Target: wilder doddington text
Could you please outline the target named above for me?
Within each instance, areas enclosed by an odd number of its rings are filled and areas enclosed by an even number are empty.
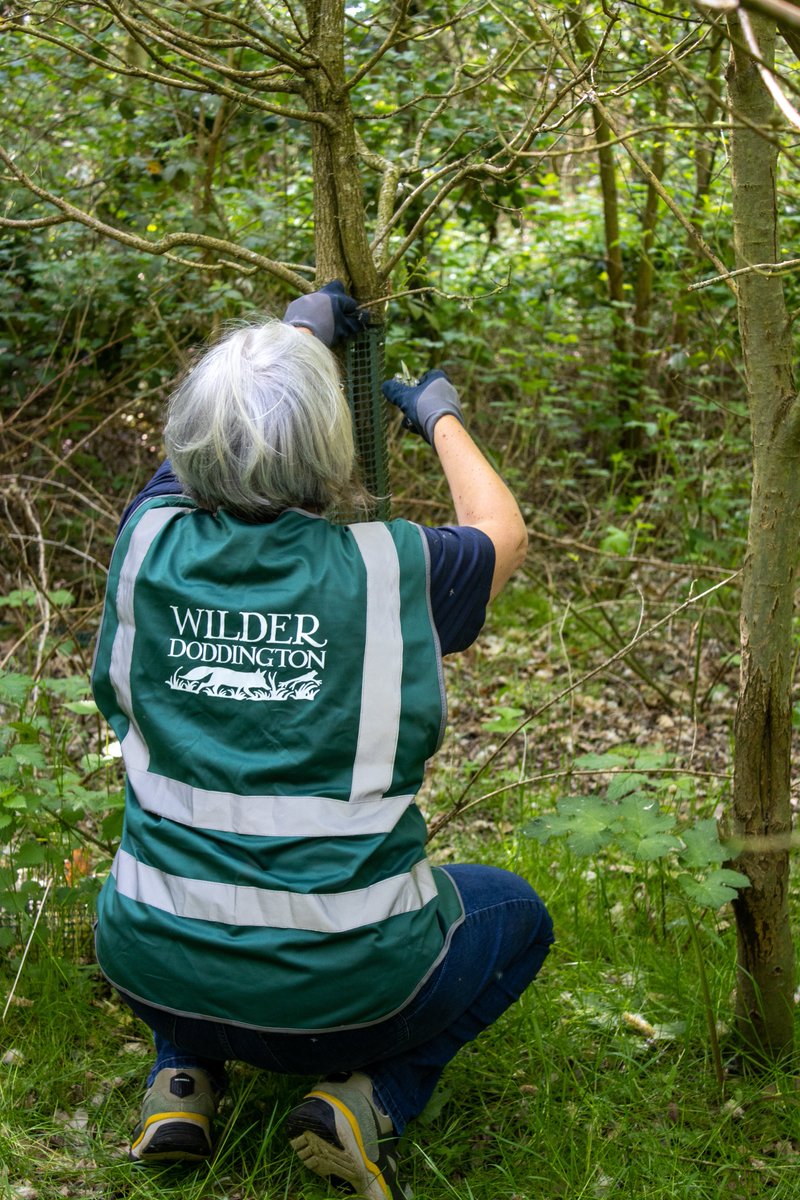
[[[307,613],[267,613],[198,608],[181,610],[174,604],[171,608],[178,636],[170,636],[168,657],[186,659],[197,662],[281,668],[305,669],[314,666],[321,669],[325,667],[327,639],[315,638],[321,624],[315,615]]]

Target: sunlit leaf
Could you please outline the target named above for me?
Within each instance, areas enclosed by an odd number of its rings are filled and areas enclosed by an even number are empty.
[[[680,856],[681,864],[688,868],[706,868],[713,864],[724,862],[728,854],[720,842],[717,821],[713,817],[696,822],[695,826],[685,830],[681,834],[685,847]]]
[[[625,797],[618,807],[618,823],[621,845],[636,858],[645,861],[652,861],[681,848],[681,843],[672,833],[675,821],[671,815],[661,813],[656,798],[649,793],[635,792]]]
[[[23,703],[34,683],[32,677],[24,674],[13,672],[0,672],[0,700],[18,705]]]
[[[736,898],[737,891],[751,886],[748,877],[739,872],[723,868],[712,872],[703,880],[699,880],[688,874],[678,875],[678,884],[688,898],[701,906],[716,909]]]
[[[600,754],[594,753],[587,753],[576,758],[574,764],[576,769],[591,771],[600,771],[624,768],[628,763],[627,759],[617,754],[611,753]]]
[[[612,803],[620,800],[631,792],[638,791],[647,785],[647,777],[634,773],[626,773],[616,776],[610,783],[606,793],[607,799]]]

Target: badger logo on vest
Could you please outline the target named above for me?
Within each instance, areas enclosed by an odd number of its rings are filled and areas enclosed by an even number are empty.
[[[261,701],[314,700],[323,684],[320,675],[325,669],[327,638],[318,638],[320,620],[311,613],[267,613],[198,608],[181,608],[171,605],[176,635],[168,637],[167,658],[178,660],[173,673],[165,682],[171,689],[202,694],[221,699]]]

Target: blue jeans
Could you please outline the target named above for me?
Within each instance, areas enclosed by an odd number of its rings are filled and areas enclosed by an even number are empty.
[[[552,921],[541,899],[523,878],[498,868],[476,865],[455,865],[446,867],[462,895],[466,918],[452,936],[449,952],[414,998],[398,1013],[375,1025],[330,1033],[264,1033],[218,1022],[176,1016],[123,996],[129,1006],[154,1030],[157,1058],[148,1082],[164,1067],[200,1067],[208,1071],[217,1087],[225,1087],[224,1061],[240,1060],[262,1069],[287,1074],[327,1075],[335,1072],[359,1070],[371,1077],[376,1100],[392,1120],[397,1134],[425,1108],[443,1069],[460,1048],[497,1020],[535,978],[553,942]]]

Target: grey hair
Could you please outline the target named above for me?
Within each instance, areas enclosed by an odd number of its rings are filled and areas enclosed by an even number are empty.
[[[354,454],[352,423],[334,354],[312,334],[275,320],[235,329],[208,350],[182,380],[170,398],[163,439],[174,471],[189,495],[203,507],[215,511],[220,508],[248,521],[264,520],[293,505],[319,512],[357,497],[358,489],[353,482]]]

